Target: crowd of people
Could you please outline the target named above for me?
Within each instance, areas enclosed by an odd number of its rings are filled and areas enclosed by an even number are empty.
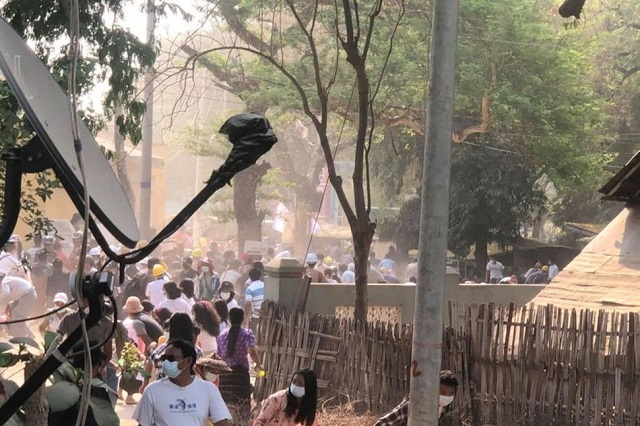
[[[558,266],[553,258],[549,258],[547,264],[544,264],[540,261],[536,261],[536,263],[523,274],[518,274],[516,269],[511,275],[504,276],[505,267],[501,262],[497,261],[495,257],[491,256],[486,266],[486,280],[482,283],[495,284],[546,284],[550,282],[557,276],[560,271]]]
[[[0,332],[13,337],[35,337],[38,333],[55,332],[65,338],[81,324],[81,316],[71,297],[78,263],[82,262],[84,274],[89,275],[99,270],[106,270],[116,275],[115,306],[105,302],[105,314],[98,324],[88,330],[94,366],[92,386],[114,406],[118,398],[136,407],[134,417],[140,425],[205,425],[209,418],[214,425],[227,425],[232,412],[249,413],[252,407],[252,375],[261,376],[265,374],[256,346],[256,331],[264,295],[265,263],[276,257],[291,256],[291,250],[268,250],[264,256],[237,255],[233,250],[220,251],[215,242],[206,247],[187,250],[178,245],[125,268],[121,278],[118,265],[110,263],[94,240],[89,239],[85,259],[79,260],[84,236],[80,230],[72,235],[72,248],[65,250],[57,237],[36,235],[31,248],[23,250],[22,237],[12,235],[0,255],[0,322],[9,322]],[[292,376],[289,387],[267,398],[253,421],[254,425],[316,425],[317,380],[313,370],[303,369]],[[305,273],[313,282],[336,283],[355,283],[354,256],[335,247],[328,250],[330,254],[310,253],[305,256]],[[371,252],[369,281],[395,283],[416,281],[417,259],[409,264],[402,275],[398,273],[398,256],[392,245],[381,260]],[[143,367],[125,381],[123,360],[132,349]],[[77,407],[50,413],[50,424],[68,424],[70,416],[77,416]],[[70,362],[79,369],[84,369],[83,359],[70,357]],[[39,321],[21,321],[43,312],[50,312]]]

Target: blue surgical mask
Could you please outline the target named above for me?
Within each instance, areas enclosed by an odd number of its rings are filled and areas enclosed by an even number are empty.
[[[183,370],[179,369],[178,366],[178,361],[174,361],[164,360],[162,366],[163,372],[166,377],[171,378],[175,378],[179,376],[182,372]]]
[[[301,398],[305,396],[305,388],[291,384],[290,387],[289,391],[294,397]]]

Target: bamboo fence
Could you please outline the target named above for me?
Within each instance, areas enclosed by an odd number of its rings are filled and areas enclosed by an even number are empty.
[[[492,425],[640,425],[640,318],[638,313],[565,310],[551,306],[527,307],[461,304],[450,301],[448,319],[444,330],[442,368],[452,370],[460,381],[453,411],[445,424]],[[383,412],[395,406],[409,392],[405,371],[411,357],[411,327],[377,322],[358,327],[352,321],[307,314],[288,312],[272,303],[264,304],[258,335],[258,349],[264,358],[267,376],[257,380],[255,395],[258,400],[287,387],[294,372],[303,367],[313,368],[318,376],[321,395],[334,397],[336,403],[350,402],[360,411]]]
[[[449,327],[445,330],[443,362],[458,375],[462,385],[456,403],[459,417],[473,425],[640,425],[640,346],[640,326],[638,313],[624,313],[612,311],[564,310],[552,306],[526,307],[483,305],[466,305],[450,303]]]
[[[409,391],[403,367],[408,364],[411,354],[411,327],[402,327],[397,324],[373,323],[358,327],[350,320],[299,313],[291,313],[273,303],[264,303],[259,327],[257,349],[263,358],[266,375],[263,379],[257,378],[253,395],[259,400],[278,390],[287,388],[294,373],[301,368],[311,368],[316,372],[321,396],[334,400],[335,404],[349,402],[359,411],[383,412],[395,406]]]

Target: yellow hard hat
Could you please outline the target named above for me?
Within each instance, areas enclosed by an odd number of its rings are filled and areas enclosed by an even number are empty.
[[[195,248],[192,253],[192,256],[198,258],[202,257],[202,249],[198,248]]]
[[[157,264],[153,266],[152,273],[154,277],[158,277],[166,273],[166,268],[161,264]]]
[[[334,263],[334,261],[330,256],[326,256],[323,261],[325,265],[330,266]]]

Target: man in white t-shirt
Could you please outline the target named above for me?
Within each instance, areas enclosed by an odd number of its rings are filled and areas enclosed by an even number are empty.
[[[181,340],[171,340],[168,345],[162,357],[162,367],[165,377],[148,385],[143,394],[133,416],[140,426],[204,426],[210,419],[215,426],[229,426],[231,416],[219,391],[216,386],[195,376],[194,369],[196,358],[196,352],[194,347],[191,343]]]
[[[155,264],[152,269],[152,273],[155,280],[147,284],[145,295],[150,302],[155,306],[158,306],[161,302],[165,300],[166,298],[163,292],[163,287],[167,280],[165,276],[166,270],[164,266],[160,264]]]
[[[498,283],[503,278],[503,274],[504,266],[499,262],[491,255],[490,260],[487,264],[486,269],[486,279],[488,283],[494,283],[492,284]]]

